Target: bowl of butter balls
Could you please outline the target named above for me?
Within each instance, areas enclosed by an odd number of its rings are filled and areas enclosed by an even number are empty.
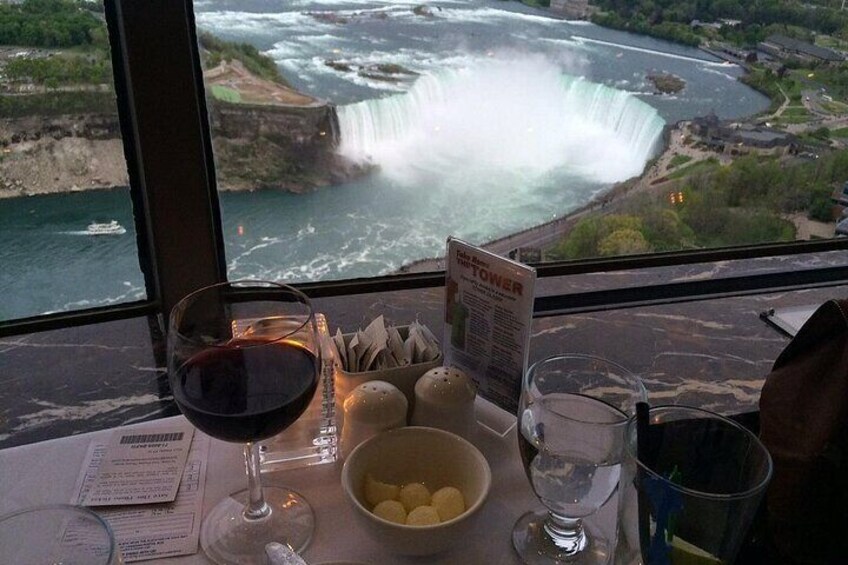
[[[353,509],[357,521],[372,539],[391,552],[403,555],[430,555],[447,550],[467,534],[485,502],[491,486],[491,471],[485,458],[475,446],[457,435],[439,429],[424,427],[401,427],[375,435],[357,446],[348,456],[342,470],[342,488]]]

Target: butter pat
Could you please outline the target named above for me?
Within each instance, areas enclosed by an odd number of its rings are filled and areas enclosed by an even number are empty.
[[[397,499],[400,492],[400,486],[382,482],[377,480],[370,474],[366,475],[365,490],[365,498],[369,505],[374,507],[384,501]]]
[[[417,526],[435,525],[440,523],[439,515],[434,507],[427,505],[423,505],[416,508],[409,513],[406,520],[406,525]]]
[[[374,506],[373,513],[377,516],[388,521],[400,524],[405,524],[407,521],[407,512],[400,502],[393,500],[385,500]]]
[[[463,495],[456,487],[443,487],[435,492],[432,496],[431,504],[436,510],[441,521],[448,521],[462,514],[466,509]]]
[[[422,483],[409,483],[400,489],[398,499],[409,513],[418,507],[430,505],[431,501],[431,495],[428,489]]]

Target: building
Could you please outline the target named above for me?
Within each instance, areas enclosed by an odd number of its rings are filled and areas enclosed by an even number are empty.
[[[791,134],[777,129],[754,126],[744,124],[740,124],[735,127],[731,127],[725,130],[730,141],[740,144],[746,147],[760,149],[778,149],[789,148],[795,144],[796,140],[795,136]]]
[[[588,19],[594,10],[589,5],[588,0],[550,0],[550,10],[555,13],[563,16],[568,19]]]
[[[694,28],[705,28],[717,30],[720,30],[723,24],[720,22],[705,22],[695,19],[690,22],[690,27]]]
[[[711,22],[705,22],[698,19],[693,19],[690,23],[691,28],[707,28],[716,30],[720,30],[724,26],[736,28],[741,24],[741,20],[727,19],[721,19]]]
[[[758,61],[757,51],[739,48],[729,44],[721,42],[712,42],[710,48],[704,50],[718,57],[731,62],[742,65],[746,63],[753,63]]]
[[[742,153],[755,152],[759,153],[782,154],[793,151],[799,143],[795,135],[777,129],[757,126],[748,124],[732,122],[722,122],[712,111],[708,116],[694,118],[691,123],[691,129],[698,141],[711,149],[719,152]]]
[[[772,56],[782,60],[790,59],[794,58],[804,62],[823,62],[834,63],[843,61],[845,59],[843,55],[831,49],[817,46],[803,41],[777,34],[769,36],[765,41],[758,43],[758,49]]]

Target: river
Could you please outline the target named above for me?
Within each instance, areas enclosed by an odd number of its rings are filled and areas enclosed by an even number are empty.
[[[352,0],[212,0],[195,2],[197,25],[225,39],[250,43],[274,59],[294,87],[339,105],[342,153],[378,165],[380,171],[363,179],[301,195],[264,191],[221,194],[227,263],[230,277],[262,277],[294,282],[359,277],[389,273],[414,259],[442,255],[448,234],[481,243],[568,213],[618,181],[637,175],[657,149],[663,124],[713,112],[724,118],[747,116],[766,109],[769,100],[737,81],[743,69],[717,60],[698,50],[579,22],[551,19],[544,11],[497,0],[403,2]],[[0,320],[144,298],[127,189],[0,200]],[[686,81],[685,90],[675,95],[654,96],[648,73],[671,72]],[[129,229],[125,235],[93,237],[83,233],[88,222],[113,219]],[[394,82],[383,80],[375,70],[391,63],[414,72]],[[415,6],[425,6],[430,15],[416,13]]]

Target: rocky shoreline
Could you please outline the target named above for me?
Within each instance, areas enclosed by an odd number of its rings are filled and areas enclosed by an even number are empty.
[[[215,104],[210,110],[213,127],[213,146],[218,164],[219,189],[223,191],[246,191],[258,189],[274,189],[301,194],[320,187],[335,185],[368,172],[369,168],[343,159],[335,151],[335,109],[328,105],[308,107],[258,106]],[[111,188],[129,184],[126,162],[117,115],[106,113],[0,119],[0,199]]]
[[[126,164],[116,116],[97,114],[88,116],[34,117],[0,120],[0,198],[4,198],[109,188],[128,185]]]

